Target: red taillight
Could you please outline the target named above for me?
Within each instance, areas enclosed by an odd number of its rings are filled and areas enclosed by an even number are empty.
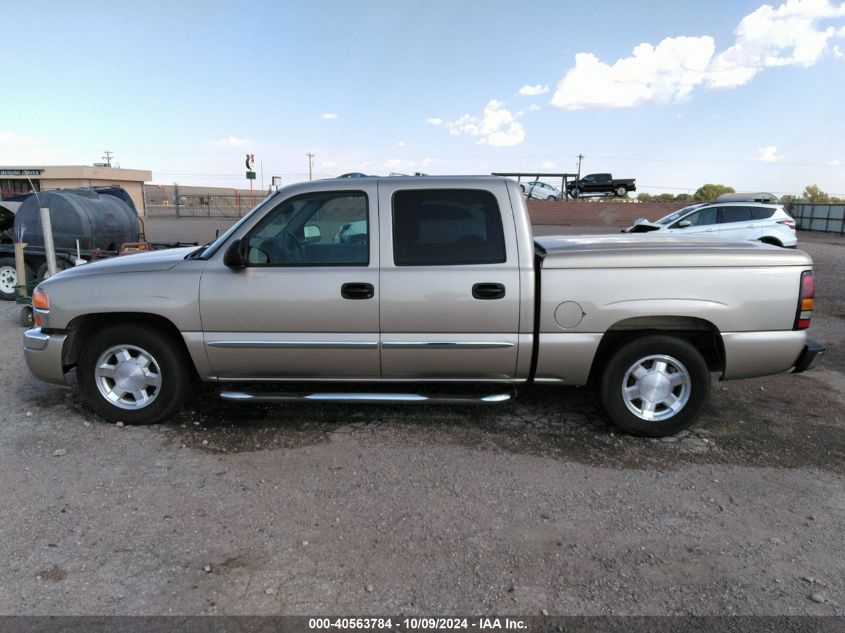
[[[780,224],[785,225],[794,230],[796,229],[796,223],[795,221],[790,219],[791,220],[781,220],[776,223]]]
[[[807,329],[810,325],[814,303],[815,288],[813,271],[803,271],[801,278],[800,291],[794,329],[799,330]]]

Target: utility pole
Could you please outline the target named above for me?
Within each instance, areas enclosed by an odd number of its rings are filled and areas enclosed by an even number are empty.
[[[106,166],[110,167],[112,166],[111,161],[114,153],[108,150],[104,150],[104,154],[106,154],[101,158],[106,162]]]
[[[305,155],[307,155],[309,164],[309,181],[313,180],[312,179],[312,160],[315,155],[314,153],[310,152],[309,152]]]
[[[579,153],[578,158],[578,159],[577,180],[580,181],[581,166],[582,160],[584,157],[584,155]]]

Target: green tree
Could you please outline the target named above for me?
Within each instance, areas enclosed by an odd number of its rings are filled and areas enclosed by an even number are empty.
[[[694,200],[702,202],[711,202],[724,193],[735,193],[735,189],[729,186],[718,184],[708,183],[697,189],[693,196]]]
[[[661,193],[652,199],[659,202],[672,202],[674,199],[674,195],[670,193]]]
[[[677,194],[674,198],[675,201],[682,202],[690,202],[694,199],[693,198],[690,194],[684,193],[680,193],[682,194]]]
[[[805,187],[802,198],[807,201],[814,203],[830,203],[831,199],[830,195],[820,189],[816,183]]]
[[[652,198],[651,194],[643,192],[644,193],[639,193],[636,197],[638,201],[643,202],[647,202],[651,201]]]

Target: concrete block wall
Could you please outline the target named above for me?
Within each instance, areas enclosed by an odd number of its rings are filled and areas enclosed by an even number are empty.
[[[643,217],[653,221],[690,204],[683,202],[645,202],[641,203],[616,201],[550,201],[528,200],[529,214],[533,225],[590,226],[599,226],[613,228],[624,228],[638,218]]]

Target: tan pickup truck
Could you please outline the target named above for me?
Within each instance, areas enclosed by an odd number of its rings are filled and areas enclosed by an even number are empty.
[[[220,383],[219,395],[227,400],[276,401],[500,403],[510,399],[514,386],[535,383],[596,386],[609,418],[625,431],[650,436],[672,435],[695,421],[709,396],[711,372],[726,380],[808,368],[824,349],[806,338],[815,296],[811,259],[803,252],[748,242],[724,242],[638,235],[533,238],[525,202],[517,182],[495,177],[377,177],[315,181],[289,186],[272,195],[209,246],[135,255],[76,267],[42,282],[34,296],[36,326],[23,336],[26,361],[36,377],[61,385],[75,368],[80,391],[92,409],[106,420],[148,424],[176,414],[195,379]]]

